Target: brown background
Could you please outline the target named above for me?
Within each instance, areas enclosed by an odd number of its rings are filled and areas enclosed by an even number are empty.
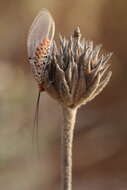
[[[39,129],[40,159],[38,159],[37,154],[33,149],[33,145],[31,140],[32,134],[32,129],[35,106],[35,102],[37,94],[37,86],[32,76],[29,64],[27,60],[26,43],[27,33],[33,19],[40,9],[44,7],[49,9],[55,19],[56,25],[56,31],[55,38],[58,42],[58,34],[60,33],[66,36],[70,35],[75,27],[79,24],[83,36],[87,39],[91,39],[96,43],[102,43],[104,48],[108,51],[113,51],[112,64],[113,75],[109,84],[99,96],[90,103],[83,107],[79,110],[76,125],[74,141],[73,158],[73,190],[123,190],[127,189],[127,88],[126,90],[127,79],[127,0],[120,0],[54,0],[1,0],[0,3],[0,189],[5,190],[41,190],[60,189],[60,131],[62,124],[62,114],[60,106],[45,93],[41,97],[41,104]]]

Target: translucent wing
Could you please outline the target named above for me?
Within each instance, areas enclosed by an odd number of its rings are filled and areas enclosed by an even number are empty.
[[[55,29],[55,24],[53,19],[51,15],[48,10],[44,9],[42,9],[38,14],[32,24],[30,28],[30,30],[28,36],[27,42],[28,56],[30,57],[34,57],[35,53],[35,51],[37,47],[41,42],[44,38],[46,38],[51,41],[53,40]]]

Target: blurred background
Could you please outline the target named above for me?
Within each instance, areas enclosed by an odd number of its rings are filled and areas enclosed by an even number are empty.
[[[0,190],[41,190],[60,189],[60,132],[63,121],[61,107],[45,93],[41,94],[39,124],[39,136],[40,158],[38,156],[35,147],[32,143],[32,134],[33,120],[37,95],[37,85],[32,76],[30,66],[27,59],[26,41],[29,28],[34,18],[40,9],[45,7],[50,10],[56,23],[56,31],[55,38],[58,42],[58,33],[69,37],[76,26],[80,26],[82,34],[86,39],[90,39],[97,43],[102,43],[105,50],[115,52],[111,60],[113,75],[109,84],[99,96],[78,111],[75,130],[73,154],[73,190],[123,190],[127,189],[127,94],[127,36],[127,1],[125,0],[68,0],[17,0],[1,0],[0,3]]]

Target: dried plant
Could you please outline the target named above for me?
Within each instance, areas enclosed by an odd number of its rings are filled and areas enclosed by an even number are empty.
[[[108,62],[112,54],[102,55],[100,52],[102,45],[94,46],[92,41],[88,41],[81,38],[81,34],[78,26],[69,40],[60,36],[60,46],[59,51],[56,44],[53,40],[55,28],[54,20],[50,14],[47,10],[43,9],[38,15],[35,19],[31,27],[28,37],[28,54],[34,76],[38,83],[39,87],[39,96],[42,91],[46,91],[49,95],[58,101],[61,105],[63,110],[64,122],[64,126],[62,126],[62,167],[62,190],[72,190],[72,154],[73,134],[77,110],[81,105],[85,104],[90,101],[99,94],[108,83],[110,79],[112,73],[110,70],[110,65]]]

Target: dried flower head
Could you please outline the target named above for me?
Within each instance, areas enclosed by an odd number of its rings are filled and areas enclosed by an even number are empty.
[[[82,104],[86,104],[87,102],[91,100],[102,91],[105,86],[107,85],[112,73],[110,70],[110,65],[108,62],[112,54],[110,53],[106,55],[99,55],[101,47],[100,45],[94,47],[93,42],[82,39],[79,27],[78,26],[69,40],[68,40],[60,36],[60,46],[59,51],[54,41],[53,41],[55,26],[53,18],[47,10],[43,9],[35,19],[31,27],[28,38],[28,53],[34,76],[38,83],[40,90],[41,91],[45,90],[53,97],[59,101],[62,105],[73,108],[74,107],[78,107]]]
[[[102,91],[107,84],[111,76],[110,65],[108,61],[112,54],[104,55],[99,55],[101,47],[100,45],[94,47],[92,41],[86,41],[83,39],[81,39],[81,35],[79,27],[74,31],[73,37],[72,35],[68,41],[60,36],[60,50],[58,51],[56,46],[54,42],[51,48],[50,53],[48,57],[48,63],[45,68],[44,75],[44,87],[47,92],[65,106],[73,108],[81,105],[86,103],[91,100]]]

